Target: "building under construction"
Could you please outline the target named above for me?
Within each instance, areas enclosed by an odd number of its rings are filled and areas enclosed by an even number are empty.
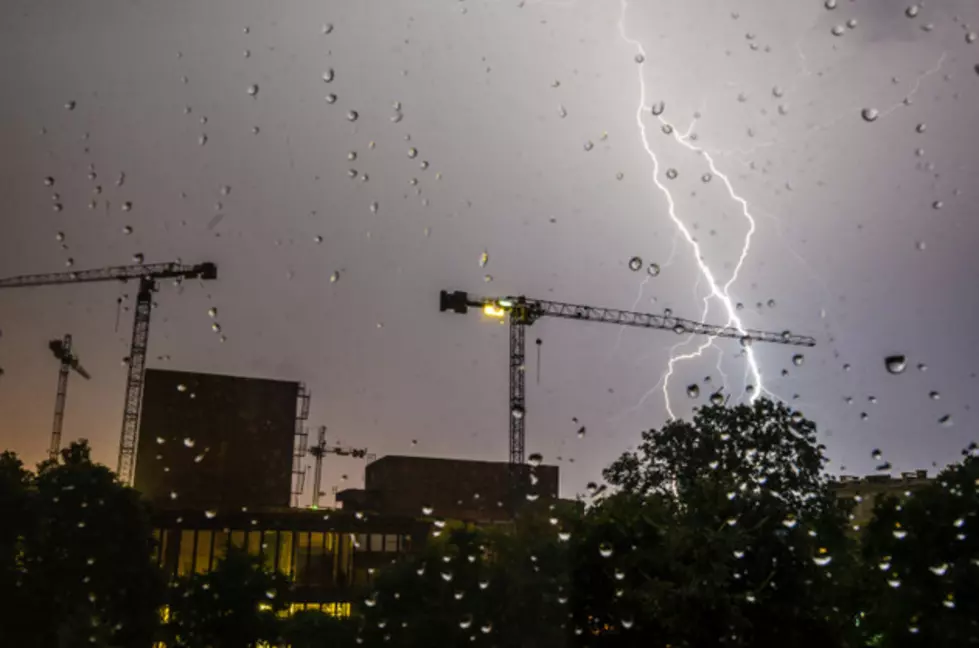
[[[308,409],[308,397],[299,382],[151,369],[146,372],[138,438],[135,488],[158,507],[213,509],[289,507],[298,436],[303,439],[302,424]]]
[[[365,471],[365,489],[346,489],[337,494],[337,501],[342,503],[344,510],[364,510],[386,515],[411,516],[431,516],[476,522],[502,522],[512,519],[513,511],[507,504],[510,493],[510,467],[508,463],[404,456],[386,456],[367,465]],[[528,492],[529,500],[538,501],[556,500],[558,496],[559,475],[558,466],[542,465],[534,467]]]

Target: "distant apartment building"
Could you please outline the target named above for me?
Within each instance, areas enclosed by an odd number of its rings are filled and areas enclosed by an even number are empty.
[[[878,498],[889,495],[898,496],[911,493],[932,483],[933,478],[928,477],[928,470],[918,470],[910,472],[902,472],[898,478],[887,475],[872,475],[864,477],[845,475],[838,478],[830,485],[839,500],[853,500],[855,504],[852,514],[852,525],[858,530],[864,527],[872,518],[874,505]]]

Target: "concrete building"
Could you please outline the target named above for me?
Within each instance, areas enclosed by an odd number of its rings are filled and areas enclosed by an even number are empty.
[[[874,504],[879,497],[890,495],[899,496],[922,488],[932,483],[933,478],[928,477],[928,470],[919,470],[911,472],[903,472],[898,478],[887,475],[872,475],[861,478],[856,476],[843,475],[831,485],[838,499],[855,501],[852,523],[856,529],[862,528],[872,519]]]
[[[156,506],[186,508],[289,507],[297,423],[308,401],[299,382],[150,369],[145,372],[144,393],[138,435],[134,487]]]
[[[403,456],[386,456],[367,465],[365,471],[365,489],[348,489],[337,493],[337,501],[342,504],[344,510],[363,510],[387,515],[410,516],[432,516],[474,522],[505,522],[512,517],[507,509],[509,470],[509,463]],[[532,480],[528,490],[538,501],[556,500],[558,496],[559,472],[557,466],[542,465],[532,469],[536,482]]]

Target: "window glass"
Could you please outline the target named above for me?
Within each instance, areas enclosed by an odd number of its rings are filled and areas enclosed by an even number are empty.
[[[198,573],[205,573],[210,570],[210,565],[211,545],[214,533],[210,530],[199,530],[197,533],[197,540],[195,564],[194,570]]]
[[[180,530],[179,540],[178,576],[183,576],[191,573],[193,570],[195,554],[195,549],[194,544],[195,534],[193,530]]]

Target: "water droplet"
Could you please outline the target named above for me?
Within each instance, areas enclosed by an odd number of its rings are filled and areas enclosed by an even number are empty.
[[[861,111],[861,115],[864,120],[868,122],[872,122],[876,120],[879,115],[879,111],[874,108],[865,108]]]
[[[652,277],[656,277],[660,274],[661,270],[660,266],[654,262],[651,262],[647,267],[647,274]]]
[[[655,116],[659,116],[663,114],[665,110],[665,101],[657,101],[652,104],[651,109],[651,113]]]
[[[892,531],[893,537],[900,540],[905,538],[907,536],[907,532],[902,529],[896,529]]]
[[[54,203],[52,206],[53,211],[58,212],[62,211],[64,206],[60,203]]]
[[[599,546],[599,552],[600,556],[604,558],[610,558],[613,554],[613,549],[611,545],[607,542],[602,542]]]
[[[430,506],[423,506],[421,510],[423,515],[427,516],[431,516],[433,513],[434,509]]]
[[[520,407],[515,407],[511,410],[511,414],[514,419],[519,420],[524,419],[524,410]]]
[[[643,266],[643,262],[641,257],[635,256],[630,259],[628,263],[629,269],[633,271],[637,271],[641,270]]]
[[[920,6],[916,4],[907,7],[905,11],[905,15],[909,18],[913,18],[917,16],[920,10]]]
[[[323,241],[323,237],[320,235],[316,235],[314,238],[314,242],[318,244],[321,244]]]
[[[802,366],[804,363],[804,356],[801,354],[796,354],[792,357],[792,361],[795,366]]]
[[[975,32],[970,32],[966,34],[965,39],[966,43],[969,44],[975,43],[979,39],[979,35]]]
[[[379,208],[378,202],[375,201],[370,204],[370,209],[371,213],[377,213]]]
[[[673,133],[673,129],[672,125],[668,124],[664,124],[661,128],[662,132],[665,134],[669,135]]]
[[[337,95],[333,93],[330,93],[325,96],[325,101],[329,104],[334,104],[337,100]]]
[[[412,147],[408,149],[407,154],[409,158],[413,159],[417,157],[418,152],[416,148]]]
[[[952,418],[950,414],[947,414],[942,416],[938,419],[938,423],[944,427],[951,427],[953,424]]]
[[[195,440],[189,437],[185,437],[183,440],[183,445],[188,448],[193,448],[195,444]]]
[[[137,253],[133,255],[132,259],[135,264],[142,264],[144,261],[144,255],[141,253]]]
[[[133,205],[131,201],[126,201],[122,203],[121,207],[122,211],[126,212],[131,211]]]
[[[845,29],[846,29],[844,25],[836,25],[831,29],[831,33],[835,36],[841,36],[845,33]]]
[[[948,568],[948,563],[941,563],[941,564],[929,567],[929,570],[934,574],[938,576],[942,576],[947,572]]]
[[[539,453],[532,453],[528,458],[528,462],[530,466],[537,467],[541,465],[542,461],[542,455]]]
[[[698,398],[700,394],[700,387],[696,384],[691,384],[686,387],[686,392],[689,398]]]
[[[636,54],[634,58],[635,62],[640,64],[644,62],[645,58],[643,54],[639,53],[640,54]]]
[[[331,283],[335,283],[338,281],[339,277],[339,273],[338,271],[334,271],[330,276],[329,280]]]
[[[938,210],[942,209],[943,205],[943,201],[939,200],[937,200],[932,203],[932,207],[934,210]]]
[[[53,186],[55,181],[53,177],[47,176],[44,180],[44,185],[47,186]]]
[[[853,29],[857,26],[858,22],[856,18],[849,18],[851,19],[847,20],[846,25],[849,29]]]
[[[907,357],[901,354],[892,355],[885,358],[885,366],[887,371],[892,374],[899,374],[904,372],[907,366]]]
[[[198,143],[201,147],[202,146],[206,144],[208,140],[208,136],[205,134],[201,134],[198,139]]]
[[[333,68],[329,68],[323,72],[322,76],[322,80],[327,83],[331,83],[335,78],[335,71]]]
[[[67,102],[66,103],[64,107],[68,110],[71,111],[75,109],[77,104],[75,100],[71,100]]]
[[[671,168],[666,171],[666,177],[669,179],[675,179],[678,177],[678,173],[676,169],[675,168]]]
[[[702,174],[701,179],[703,183],[708,183],[712,180],[712,176],[713,177],[711,173],[707,172],[707,173]]]
[[[590,140],[585,143],[583,147],[586,152],[592,150],[594,145],[592,141],[591,142]]]
[[[814,563],[818,566],[826,566],[831,563],[832,557],[828,555],[822,556],[817,556],[812,559]]]
[[[346,116],[348,120],[352,122],[357,120],[359,116],[358,112],[354,110],[349,110]]]

